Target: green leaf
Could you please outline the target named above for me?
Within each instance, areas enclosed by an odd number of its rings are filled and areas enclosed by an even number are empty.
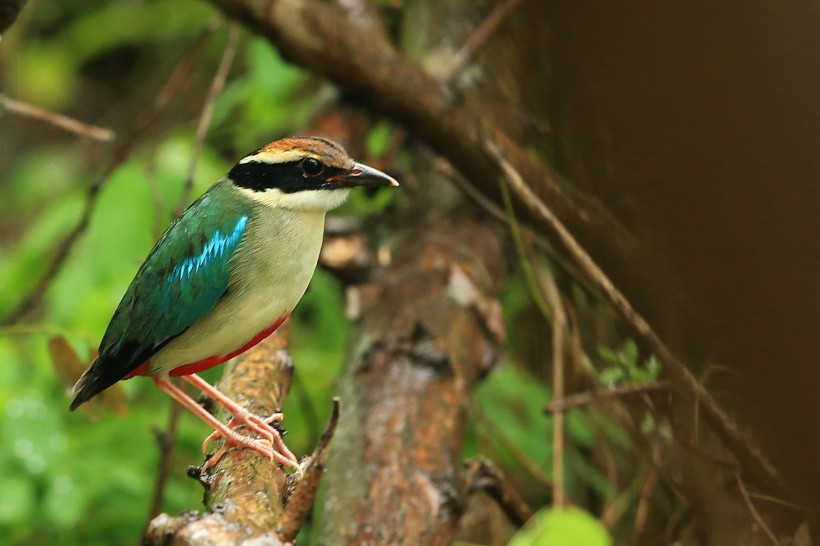
[[[618,367],[613,366],[605,369],[598,374],[598,379],[599,383],[609,386],[613,386],[621,383],[624,378],[624,373],[622,369]]]
[[[518,532],[510,542],[508,546],[610,546],[612,541],[604,527],[594,518],[586,512],[576,508],[569,507],[564,509],[545,508],[536,513],[523,529]]]
[[[631,339],[627,339],[624,344],[621,350],[623,357],[623,362],[629,366],[633,367],[637,365],[638,361],[638,349],[636,343]]]

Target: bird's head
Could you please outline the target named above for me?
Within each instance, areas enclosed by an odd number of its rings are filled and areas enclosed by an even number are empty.
[[[228,176],[236,188],[258,202],[271,207],[295,210],[324,212],[341,205],[347,197],[351,188],[358,186],[367,187],[398,186],[398,182],[388,175],[376,169],[354,161],[340,145],[328,140],[311,137],[293,137],[275,141],[245,157],[233,167]]]

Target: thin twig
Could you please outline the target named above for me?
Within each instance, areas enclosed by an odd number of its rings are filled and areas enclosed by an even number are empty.
[[[530,293],[536,306],[544,317],[552,323],[552,312],[536,280],[533,266],[522,236],[522,231],[513,209],[513,205],[509,190],[503,180],[500,182],[502,199],[507,213],[508,222],[515,247],[518,254],[522,272]]]
[[[768,495],[752,491],[748,493],[750,498],[775,504],[784,507],[803,512],[810,513],[811,509],[805,506]]]
[[[156,163],[153,156],[148,162],[146,168],[147,185],[150,192],[154,207],[154,215],[152,229],[152,234],[155,239],[159,239],[167,223],[165,217],[166,204],[163,196],[157,176],[156,167]]]
[[[505,210],[478,190],[458,171],[447,161],[442,158],[437,158],[436,168],[440,170],[468,196],[493,217],[509,227],[516,217],[511,213],[511,209]],[[562,269],[568,273],[587,291],[593,292],[593,288],[588,280],[582,275],[576,266],[554,248],[550,241],[527,226],[519,224],[519,228],[528,241],[532,241],[534,245],[547,253]]]
[[[39,324],[21,324],[4,326],[0,326],[0,337],[5,336],[37,335],[56,336],[69,339],[80,339],[91,344],[96,343],[98,339],[85,332],[70,330],[60,326],[41,323]]]
[[[198,123],[193,150],[179,203],[175,211],[175,216],[179,216],[187,205],[191,194],[195,178],[196,168],[203,144],[212,120],[213,111],[216,100],[223,90],[229,72],[234,60],[239,41],[241,25],[235,21],[230,24],[227,42],[201,111]]]
[[[468,38],[456,54],[448,71],[442,79],[446,84],[451,84],[454,78],[460,74],[470,60],[480,48],[484,46],[503,21],[523,0],[508,0],[502,3],[497,4],[488,17],[484,19]]]
[[[751,515],[774,545],[775,546],[781,546],[780,542],[755,507],[739,474],[736,478],[739,490]]]
[[[114,154],[111,160],[101,174],[89,187],[86,193],[82,212],[76,225],[56,246],[57,250],[46,267],[45,271],[25,297],[12,310],[2,321],[2,325],[16,323],[40,304],[50,284],[66,261],[74,245],[87,228],[101,191],[116,168],[126,160],[131,150],[159,113],[164,109],[186,81],[192,70],[199,53],[203,48],[208,38],[215,28],[214,18],[183,55],[166,81],[152,101],[137,117],[127,135]]]
[[[660,382],[618,385],[610,388],[602,388],[575,393],[562,398],[555,397],[546,407],[546,411],[550,413],[559,413],[564,412],[569,409],[585,405],[609,398],[669,389],[668,383]]]
[[[146,524],[143,534],[144,535],[152,521],[162,510],[165,489],[170,471],[174,445],[177,433],[179,417],[181,412],[182,406],[173,400],[169,400],[170,404],[170,409],[167,426],[165,432],[158,431],[156,435],[160,453],[158,467],[149,515]]]
[[[640,494],[647,479],[652,466],[650,461],[644,460],[640,465],[636,471],[634,479],[630,483],[628,487],[618,495],[614,501],[610,504],[602,514],[600,518],[601,524],[610,529],[613,528],[620,519],[631,510]]]
[[[13,99],[4,94],[0,94],[0,108],[23,117],[39,120],[80,136],[103,142],[114,140],[115,133],[110,129],[87,124],[64,115],[52,112],[30,104]]]
[[[564,395],[564,337],[567,327],[566,313],[554,277],[547,268],[542,268],[543,291],[552,310],[553,349],[552,354],[552,376],[553,396],[557,399],[562,399]],[[552,469],[553,473],[553,506],[560,507],[564,506],[565,502],[564,471],[564,420],[565,416],[563,412],[554,412],[553,417],[552,437],[553,451]]]
[[[336,397],[332,402],[332,411],[324,432],[320,438],[312,455],[302,465],[303,471],[302,476],[298,480],[289,496],[277,530],[280,539],[285,543],[292,543],[313,506],[320,481],[325,469],[325,463],[340,415],[340,399]]]
[[[666,370],[674,376],[680,384],[690,391],[702,406],[716,432],[743,464],[755,475],[775,487],[782,488],[783,480],[778,471],[751,438],[740,430],[739,426],[700,383],[683,361],[675,355],[587,253],[558,218],[530,188],[513,165],[505,159],[499,146],[491,141],[485,141],[485,148],[495,159],[503,171],[510,186],[522,202],[526,204],[537,217],[551,228],[564,247],[598,289],[601,295],[613,308],[641,337],[666,366]]]
[[[641,543],[646,524],[650,506],[649,501],[650,496],[654,489],[657,482],[657,472],[654,465],[650,470],[646,480],[641,490],[636,510],[635,521],[633,528],[632,540],[632,544],[637,546]]]

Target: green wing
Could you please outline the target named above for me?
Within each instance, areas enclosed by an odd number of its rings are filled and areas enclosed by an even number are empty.
[[[239,246],[249,220],[249,209],[246,203],[229,198],[230,182],[220,181],[186,210],[182,216],[172,224],[156,244],[127,290],[110,323],[100,346],[99,366],[104,370],[106,388],[132,371],[172,340],[209,313],[228,288],[230,260]]]

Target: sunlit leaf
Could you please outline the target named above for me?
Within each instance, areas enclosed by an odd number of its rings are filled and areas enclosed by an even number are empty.
[[[585,511],[572,507],[560,509],[548,508],[540,510],[527,524],[523,529],[516,534],[510,542],[508,546],[610,546],[612,541],[604,527],[594,518]]]

